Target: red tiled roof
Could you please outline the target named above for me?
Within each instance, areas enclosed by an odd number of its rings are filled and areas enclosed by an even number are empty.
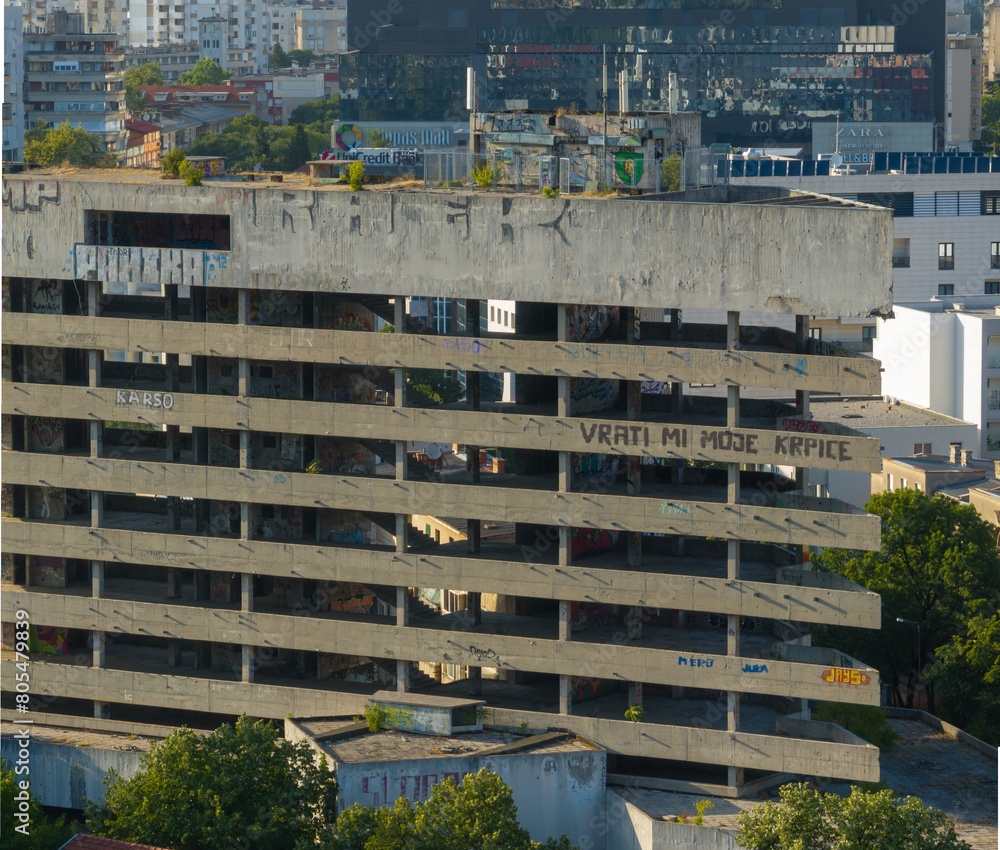
[[[170,850],[170,848],[155,847],[151,845],[133,843],[78,833],[59,850]]]
[[[162,129],[157,125],[145,121],[134,119],[126,119],[125,126],[127,130],[145,134],[158,132]]]

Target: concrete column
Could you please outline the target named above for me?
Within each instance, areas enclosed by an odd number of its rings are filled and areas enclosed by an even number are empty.
[[[243,682],[248,683],[253,683],[254,679],[254,647],[247,645],[243,645],[241,655],[241,677]]]
[[[172,599],[181,597],[181,575],[179,571],[170,567],[167,571],[167,586],[166,597]]]
[[[168,666],[173,667],[181,666],[182,660],[182,642],[178,639],[167,639],[167,660]]]
[[[727,428],[740,428],[740,385],[727,384]],[[727,729],[731,732],[739,732],[740,720],[740,692],[730,690],[727,694]],[[731,614],[728,618],[727,641],[727,655],[740,656],[740,616]],[[738,581],[740,577],[740,541],[729,540],[728,544],[727,577],[730,581]],[[731,505],[738,504],[740,497],[740,464],[731,462],[728,466],[728,485],[727,502]],[[728,312],[727,317],[727,349],[734,350],[739,348],[740,325],[738,312]],[[743,784],[743,768],[731,767],[728,770],[728,784],[733,787]]]
[[[480,310],[481,302],[477,299],[465,299],[465,332],[467,337],[478,338],[480,333]],[[466,371],[466,409],[477,411],[480,409],[481,375],[480,371]],[[480,445],[466,445],[467,467],[466,483],[471,486],[479,486],[481,478],[480,455]],[[481,520],[469,518],[467,522],[467,550],[469,554],[479,554],[481,550]],[[468,596],[468,613],[473,627],[481,626],[482,616],[481,593],[469,591]],[[482,668],[478,666],[469,666],[469,695],[478,695],[482,693]]]
[[[94,668],[101,668],[105,667],[106,655],[106,639],[104,631],[94,631],[91,633],[92,647],[92,663]]]
[[[807,354],[810,335],[810,320],[808,316],[796,315],[796,353]],[[810,392],[806,390],[797,390],[796,395],[796,415],[801,418],[810,419]],[[809,485],[808,468],[795,467],[795,479],[797,487],[806,496]],[[808,550],[806,546],[799,545],[795,547],[798,551],[798,559],[803,569],[811,569]],[[799,699],[799,706],[803,719],[810,719],[811,711],[808,699]],[[795,626],[804,632],[807,627],[794,622]]]
[[[94,719],[110,719],[111,717],[110,703],[94,700]]]
[[[409,517],[404,514],[396,514],[396,552],[400,554],[406,553],[408,546]],[[407,588],[403,586],[396,586],[396,617],[398,626],[407,627],[409,618]],[[401,408],[406,407],[406,378],[404,369],[400,367],[394,369],[394,407]],[[405,481],[407,473],[407,445],[405,441],[396,441],[395,476],[397,481]],[[410,690],[409,659],[398,659],[396,663],[396,683],[398,692],[406,692]],[[406,316],[405,309],[406,300],[403,295],[394,296],[394,333],[405,333]]]
[[[245,613],[252,613],[254,609],[254,596],[253,592],[254,586],[254,578],[252,574],[248,573],[241,573],[241,610]]]
[[[642,398],[640,381],[627,381],[626,386],[626,417],[629,422],[642,420]],[[626,456],[626,472],[627,494],[637,496],[641,494],[641,455]],[[630,570],[642,570],[642,536],[640,532],[628,532],[627,537],[627,562]],[[625,310],[627,342],[631,345],[639,345],[641,341],[641,330],[640,309],[632,307]],[[628,686],[628,701],[630,705],[642,705],[642,682],[630,682]],[[633,618],[628,637],[637,640],[642,630],[641,607],[631,609]]]
[[[194,669],[207,669],[211,667],[211,647],[209,643],[200,641],[195,644],[194,665]]]
[[[105,566],[104,561],[91,561],[92,587],[92,598],[101,598],[104,596],[105,576]]]
[[[572,488],[572,467],[570,453],[563,451],[558,454],[558,488],[560,492],[569,492]],[[572,527],[560,526],[558,530],[559,536],[558,562],[560,566],[569,566],[572,562]],[[557,416],[561,418],[569,417],[570,403],[569,378],[560,375],[557,379]],[[560,600],[558,604],[559,632],[559,640],[571,640],[571,619],[572,603],[568,600]],[[561,714],[571,714],[569,676],[559,675],[559,710]],[[557,341],[566,341],[568,334],[567,305],[560,303],[557,307]]]

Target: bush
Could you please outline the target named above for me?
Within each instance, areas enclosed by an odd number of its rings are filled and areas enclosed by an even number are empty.
[[[376,703],[370,703],[364,708],[363,713],[366,722],[370,733],[376,733],[382,730],[385,726],[388,719],[388,712],[386,708]]]
[[[164,174],[171,175],[175,177],[179,176],[181,164],[185,161],[185,154],[181,149],[176,149],[161,159],[161,169]]]
[[[548,198],[558,198],[560,195],[560,189],[557,187],[543,187],[542,192],[543,197]]]
[[[359,161],[353,161],[349,167],[349,178],[350,186],[353,191],[359,191],[363,189],[363,183],[365,167],[363,162]]]
[[[502,164],[495,163],[491,165],[485,164],[480,167],[473,167],[472,174],[473,179],[477,186],[481,188],[490,188],[504,178],[504,170]]]
[[[866,706],[843,703],[820,702],[816,708],[814,719],[839,724],[857,736],[887,752],[894,748],[900,737],[888,722],[885,709],[877,706]]]
[[[203,181],[204,174],[201,168],[185,160],[181,165],[179,169],[180,176],[183,178],[186,186],[201,186]]]

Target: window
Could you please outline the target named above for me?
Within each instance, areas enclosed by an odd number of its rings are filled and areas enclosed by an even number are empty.
[[[938,296],[950,296],[954,294],[954,284],[938,284]]]
[[[928,455],[932,454],[932,443],[915,443],[913,454],[918,455],[923,454]]]
[[[809,336],[811,339],[822,340],[822,329],[817,327],[810,327],[809,330]]]
[[[877,326],[864,326],[862,329],[862,341],[870,341],[877,338]]]
[[[991,268],[995,269],[1000,268],[1000,242],[991,242]]]
[[[495,307],[494,305],[490,305],[490,320],[491,322],[495,321]]]
[[[893,243],[893,251],[892,264],[894,268],[908,268],[910,265],[910,240],[907,238],[894,238]]]
[[[509,313],[508,311],[504,311],[504,326],[507,327],[509,326]]]
[[[995,280],[991,281],[985,281],[984,288],[984,294],[989,295],[996,295],[1000,294],[1000,280]]]
[[[981,214],[986,215],[996,215],[1000,214],[1000,192],[981,192]]]
[[[939,270],[950,270],[954,269],[954,243],[939,243],[939,250],[938,254],[939,260]]]

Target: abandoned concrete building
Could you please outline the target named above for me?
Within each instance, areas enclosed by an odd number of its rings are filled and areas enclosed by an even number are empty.
[[[809,336],[809,317],[885,314],[891,306],[891,211],[782,189],[722,187],[657,198],[555,200],[481,192],[351,191],[287,176],[282,184],[209,179],[198,189],[144,175],[61,170],[4,177],[3,195],[3,700],[9,711],[18,695],[10,668],[16,623],[30,623],[32,712],[169,723],[177,712],[272,718],[357,715],[374,692],[386,689],[484,701],[487,726],[573,731],[608,750],[608,774],[659,788],[705,787],[746,794],[770,777],[799,774],[877,781],[877,749],[834,725],[810,719],[810,700],[879,704],[878,671],[835,650],[810,646],[810,623],[879,627],[880,598],[838,577],[809,571],[809,546],[879,547],[879,519],[809,491],[808,468],[879,471],[879,441],[810,418],[809,393],[878,393],[879,363],[835,355]],[[457,298],[459,322],[443,334],[407,313],[409,299]],[[464,395],[448,405],[406,379],[413,369],[462,375]],[[516,302],[517,327],[507,334],[486,333],[482,310],[488,298]],[[517,374],[515,400],[486,403],[478,391],[482,374]],[[741,311],[796,314],[796,332],[742,325]],[[727,310],[716,325],[683,323],[682,310]],[[428,462],[444,445],[468,459],[442,468]],[[724,385],[725,397],[696,396],[690,385]],[[462,537],[433,533],[431,517]],[[787,402],[748,392],[777,389]],[[486,449],[506,462],[475,462]]]

